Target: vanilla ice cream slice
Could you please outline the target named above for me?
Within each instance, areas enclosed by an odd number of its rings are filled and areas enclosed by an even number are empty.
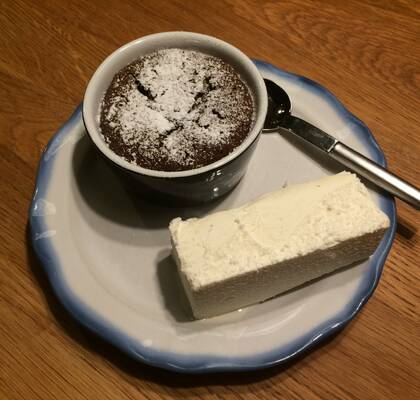
[[[183,221],[179,218],[172,220],[169,227],[173,246],[173,252],[186,293],[196,318],[206,318],[242,308],[260,302],[352,263],[368,258],[376,249],[390,223],[388,218],[371,199],[366,188],[354,174],[344,172],[307,183],[294,185],[266,195],[239,208],[218,212],[200,219],[194,218]]]

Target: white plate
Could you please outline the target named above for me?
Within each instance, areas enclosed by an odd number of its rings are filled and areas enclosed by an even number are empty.
[[[85,133],[80,108],[50,141],[41,159],[30,216],[33,244],[47,272],[56,293],[65,306],[80,322],[130,355],[149,364],[178,371],[195,372],[254,369],[270,366],[289,359],[345,325],[359,310],[375,289],[395,231],[395,207],[392,199],[371,191],[374,198],[391,219],[391,226],[376,252],[369,260],[266,302],[242,310],[206,320],[196,321],[192,319],[170,255],[170,243],[167,225],[173,217],[201,216],[209,212],[238,206],[267,192],[278,189],[285,185],[315,179],[337,171],[337,167],[314,151],[279,134],[263,134],[245,177],[232,193],[220,201],[203,207],[173,208],[149,204],[128,194],[110,168],[92,147]],[[383,165],[384,157],[367,127],[345,109],[328,91],[308,79],[284,72],[266,63],[256,62],[262,74],[281,85],[291,96],[294,114],[302,117]]]

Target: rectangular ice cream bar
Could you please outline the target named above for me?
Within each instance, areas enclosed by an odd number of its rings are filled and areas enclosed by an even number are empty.
[[[266,195],[239,208],[218,212],[200,219],[194,218],[183,221],[179,218],[172,220],[169,227],[173,246],[173,252],[186,293],[196,318],[206,318],[238,309],[263,301],[349,264],[369,257],[375,250],[389,225],[389,219],[372,201],[366,188],[353,173],[344,172],[307,183],[294,185]]]

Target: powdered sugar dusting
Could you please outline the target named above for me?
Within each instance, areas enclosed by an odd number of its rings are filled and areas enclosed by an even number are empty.
[[[115,152],[131,162],[154,169],[178,170],[198,167],[222,157],[239,145],[249,132],[252,123],[253,111],[252,99],[246,86],[240,79],[232,67],[215,57],[195,51],[178,49],[164,49],[140,58],[125,68],[116,75],[104,98],[101,109],[101,129],[104,139]]]

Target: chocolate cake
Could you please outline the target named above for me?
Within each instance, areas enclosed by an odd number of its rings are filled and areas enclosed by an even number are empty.
[[[104,96],[100,112],[100,129],[104,140],[112,151],[126,160],[145,168],[164,171],[178,171],[192,169],[207,165],[218,160],[233,151],[247,136],[253,124],[253,101],[249,90],[233,67],[218,58],[196,51],[173,48],[160,50],[140,58],[125,67],[116,74]]]

